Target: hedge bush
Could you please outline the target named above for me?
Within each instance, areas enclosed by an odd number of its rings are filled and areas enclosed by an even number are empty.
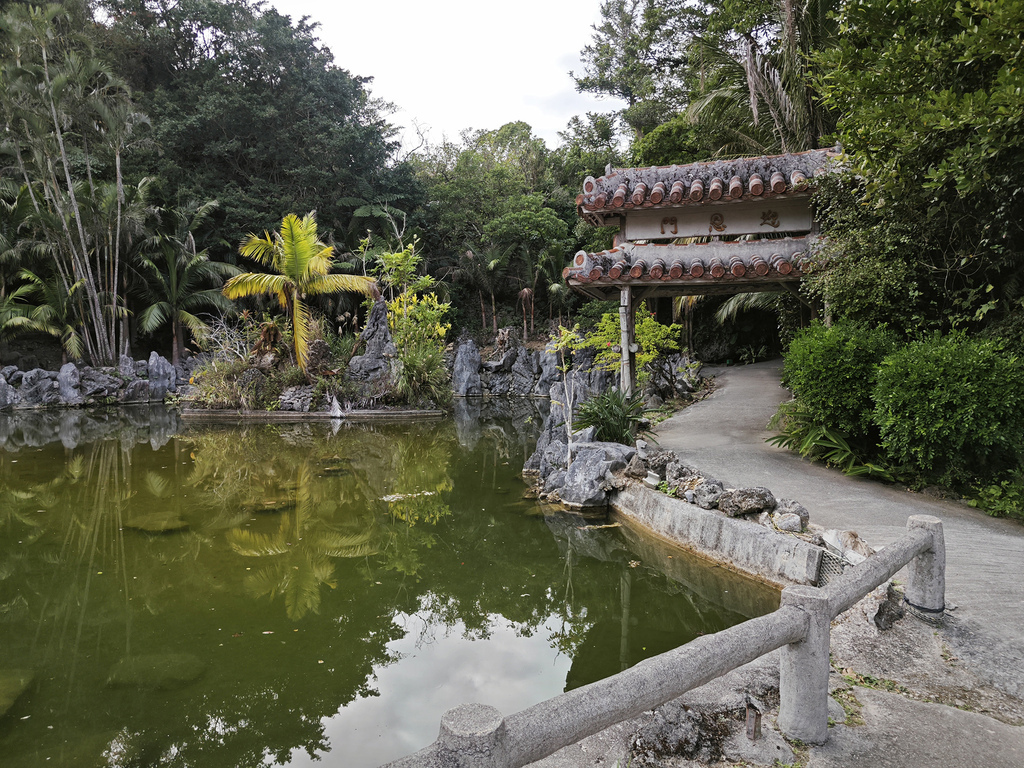
[[[828,327],[816,322],[795,337],[785,358],[784,381],[802,405],[808,417],[816,424],[840,431],[853,440],[874,445],[877,432],[873,421],[874,403],[872,396],[880,363],[896,346],[895,336],[883,327],[870,328],[853,323],[841,323]]]
[[[876,404],[874,417],[881,433],[881,444],[889,459],[926,478],[960,487],[994,477],[1020,466],[1024,453],[1024,367],[1020,360],[1003,352],[996,341],[968,339],[964,335],[937,336],[912,343],[885,358],[879,371],[874,393]]]

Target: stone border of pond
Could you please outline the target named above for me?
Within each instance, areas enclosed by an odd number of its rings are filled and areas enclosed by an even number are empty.
[[[656,537],[666,540],[711,561],[779,587],[795,584],[817,585],[823,553],[822,549],[800,539],[739,518],[733,518],[708,510],[637,483],[630,483],[610,495],[609,504],[614,513],[625,517]]]
[[[445,417],[447,412],[440,410],[360,410],[345,412],[339,415],[327,412],[275,411],[247,411],[192,409],[183,409],[180,414],[185,420],[195,423],[293,423],[339,421],[356,423],[371,422],[389,422],[439,420]]]

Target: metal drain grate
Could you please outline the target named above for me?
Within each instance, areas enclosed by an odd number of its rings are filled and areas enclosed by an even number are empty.
[[[842,574],[846,565],[846,561],[841,557],[827,550],[823,550],[819,570],[817,585],[824,586]]]

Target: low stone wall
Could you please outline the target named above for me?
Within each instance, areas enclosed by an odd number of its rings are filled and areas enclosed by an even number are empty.
[[[699,597],[730,612],[749,618],[754,618],[778,607],[780,592],[778,588],[748,574],[730,568],[710,567],[714,561],[702,554],[689,550],[680,551],[678,542],[654,533],[648,528],[625,515],[616,515],[620,533],[630,550],[646,567],[654,569]]]
[[[126,355],[122,356],[118,366],[94,367],[68,363],[62,366],[58,372],[37,368],[23,372],[13,365],[0,369],[0,411],[54,408],[72,408],[105,405],[141,404],[162,402],[167,394],[176,392],[179,384],[188,374],[195,361],[186,362],[186,368],[180,370],[154,351],[147,360],[134,360]]]
[[[615,512],[641,525],[649,531],[730,568],[756,577],[779,586],[795,584],[813,585],[817,583],[822,554],[821,549],[799,539],[741,519],[729,517],[721,512],[712,511],[648,488],[638,483],[630,483],[610,495],[610,505]]]

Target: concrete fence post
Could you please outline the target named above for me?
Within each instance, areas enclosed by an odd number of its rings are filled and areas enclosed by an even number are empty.
[[[812,744],[822,744],[828,739],[828,694],[830,627],[829,600],[819,588],[805,586],[790,586],[782,591],[781,606],[796,608],[807,615],[807,631],[803,640],[782,647],[780,663],[780,707],[777,721],[780,729],[786,736]]]
[[[500,711],[493,707],[479,704],[463,704],[444,713],[441,719],[440,733],[437,742],[439,762],[445,768],[505,768],[505,742],[506,728]]]
[[[909,530],[920,528],[926,530],[931,534],[932,546],[913,559],[908,565],[909,574],[905,592],[905,600],[912,613],[931,623],[937,623],[941,620],[945,606],[945,549],[942,522],[936,517],[924,515],[916,515],[908,518],[907,526]]]

